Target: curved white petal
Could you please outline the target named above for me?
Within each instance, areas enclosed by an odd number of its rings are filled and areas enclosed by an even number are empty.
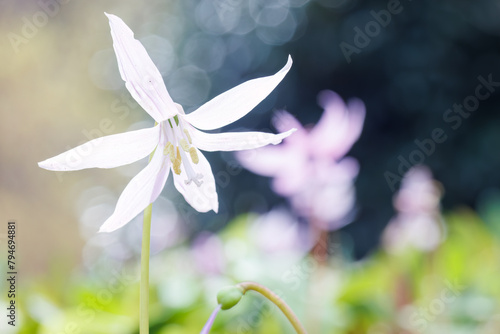
[[[54,171],[70,171],[96,167],[101,168],[112,168],[134,162],[145,157],[152,152],[159,142],[160,129],[159,125],[154,127],[112,135],[98,138],[46,160],[38,163],[41,168]]]
[[[159,71],[147,53],[144,47],[139,41],[135,39],[132,30],[118,17],[114,15],[105,13],[109,20],[113,40],[113,44],[117,59],[120,73],[122,78],[126,83],[127,88],[133,97],[145,111],[149,113],[158,123],[177,114],[177,110],[172,99],[167,91],[162,77]]]
[[[255,107],[274,90],[291,68],[292,64],[292,60],[289,55],[287,64],[278,72],[271,76],[263,77],[250,80],[243,83],[215,97],[190,114],[184,116],[185,120],[201,130],[210,130],[222,127],[234,122],[244,116]]]
[[[119,198],[114,212],[104,223],[98,232],[111,232],[123,226],[129,222],[149,205],[156,200],[164,186],[168,177],[170,164],[169,160],[164,158],[163,150],[158,149],[149,164],[130,181],[122,193]]]
[[[190,133],[193,141],[193,145],[198,148],[205,151],[231,151],[253,149],[271,144],[275,145],[281,143],[282,140],[291,134],[297,129],[291,129],[283,133],[276,134],[260,132],[227,132],[210,134],[191,128]]]
[[[181,175],[174,174],[173,172],[174,184],[177,189],[184,197],[187,202],[196,210],[200,212],[207,212],[211,210],[217,213],[218,209],[218,196],[217,196],[215,179],[209,163],[202,153],[197,149],[199,160],[198,164],[194,164],[190,161],[192,167],[195,173],[200,174],[204,177],[201,178],[202,183],[199,187],[193,182],[187,182],[187,174],[184,165],[184,161],[181,165]]]

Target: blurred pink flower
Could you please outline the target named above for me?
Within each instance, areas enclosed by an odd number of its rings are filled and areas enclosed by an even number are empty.
[[[272,185],[274,191],[279,194],[288,198],[296,211],[300,214],[308,218],[322,229],[335,229],[349,223],[349,215],[355,204],[355,190],[353,184],[359,170],[358,162],[354,158],[344,157],[361,134],[365,116],[365,107],[362,101],[358,99],[351,99],[347,105],[336,93],[327,90],[320,93],[318,99],[319,105],[323,107],[324,112],[318,123],[311,129],[305,128],[288,112],[282,111],[277,114],[274,121],[275,127],[280,131],[296,128],[294,136],[286,138],[281,145],[274,147],[267,147],[249,151],[237,153],[237,158],[244,167],[255,173],[273,178]]]
[[[277,256],[294,252],[299,252],[304,254],[312,247],[311,242],[308,238],[307,232],[303,226],[301,226],[294,216],[288,211],[283,208],[277,208],[259,216],[249,228],[249,235],[259,250],[264,254],[271,256]]]
[[[442,193],[441,188],[437,182],[433,180],[431,171],[426,166],[417,166],[410,169],[405,175],[402,181],[401,188],[394,198],[394,206],[398,213],[389,223],[384,232],[383,237],[383,243],[386,249],[394,254],[404,250],[409,246],[424,251],[430,251],[434,249],[441,243],[444,238],[444,227],[440,213],[440,200]]]
[[[195,239],[191,247],[191,253],[197,268],[203,275],[218,275],[224,272],[226,265],[226,261],[223,244],[222,240],[215,234],[208,232],[203,232]]]

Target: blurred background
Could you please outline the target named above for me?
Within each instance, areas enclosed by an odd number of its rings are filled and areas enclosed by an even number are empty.
[[[147,160],[110,170],[96,169],[73,172],[49,172],[38,167],[36,163],[97,137],[152,126],[154,121],[131,98],[120,78],[105,12],[118,15],[131,27],[161,72],[172,98],[189,113],[215,96],[247,80],[279,71],[290,53],[294,61],[292,69],[275,91],[247,116],[223,130],[277,132],[297,121],[304,126],[298,140],[289,139],[274,151],[259,151],[256,165],[230,152],[206,153],[216,176],[220,205],[219,214],[192,211],[170,181],[153,207],[151,319],[151,333],[198,333],[216,304],[215,295],[221,287],[241,280],[256,280],[282,293],[311,333],[497,333],[500,326],[500,292],[496,278],[500,271],[500,156],[497,152],[500,142],[500,53],[500,2],[492,0],[469,1],[323,0],[157,0],[144,3],[125,1],[88,2],[76,0],[1,0],[0,5],[0,109],[2,117],[0,124],[0,217],[3,228],[0,242],[4,247],[8,220],[18,221],[19,324],[14,328],[1,321],[1,333],[138,333],[138,266],[140,255],[141,215],[116,233],[96,234],[100,225],[112,213],[118,197],[130,179],[147,164]],[[250,296],[233,310],[222,312],[216,321],[213,333],[291,333],[278,311],[257,296]],[[286,165],[273,166],[268,153],[281,154]],[[1,309],[9,301],[2,292]]]

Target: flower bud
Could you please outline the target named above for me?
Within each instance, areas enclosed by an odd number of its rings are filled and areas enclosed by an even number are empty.
[[[241,299],[244,293],[244,292],[241,287],[234,286],[231,286],[221,289],[217,295],[217,300],[220,305],[222,310],[226,310],[231,308],[237,304]]]

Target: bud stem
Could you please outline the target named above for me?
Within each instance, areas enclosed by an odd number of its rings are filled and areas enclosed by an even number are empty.
[[[297,317],[288,305],[276,294],[264,286],[254,282],[243,282],[236,285],[242,289],[244,295],[247,291],[251,290],[255,291],[261,294],[273,303],[282,311],[294,328],[298,334],[308,334],[300,322]]]

